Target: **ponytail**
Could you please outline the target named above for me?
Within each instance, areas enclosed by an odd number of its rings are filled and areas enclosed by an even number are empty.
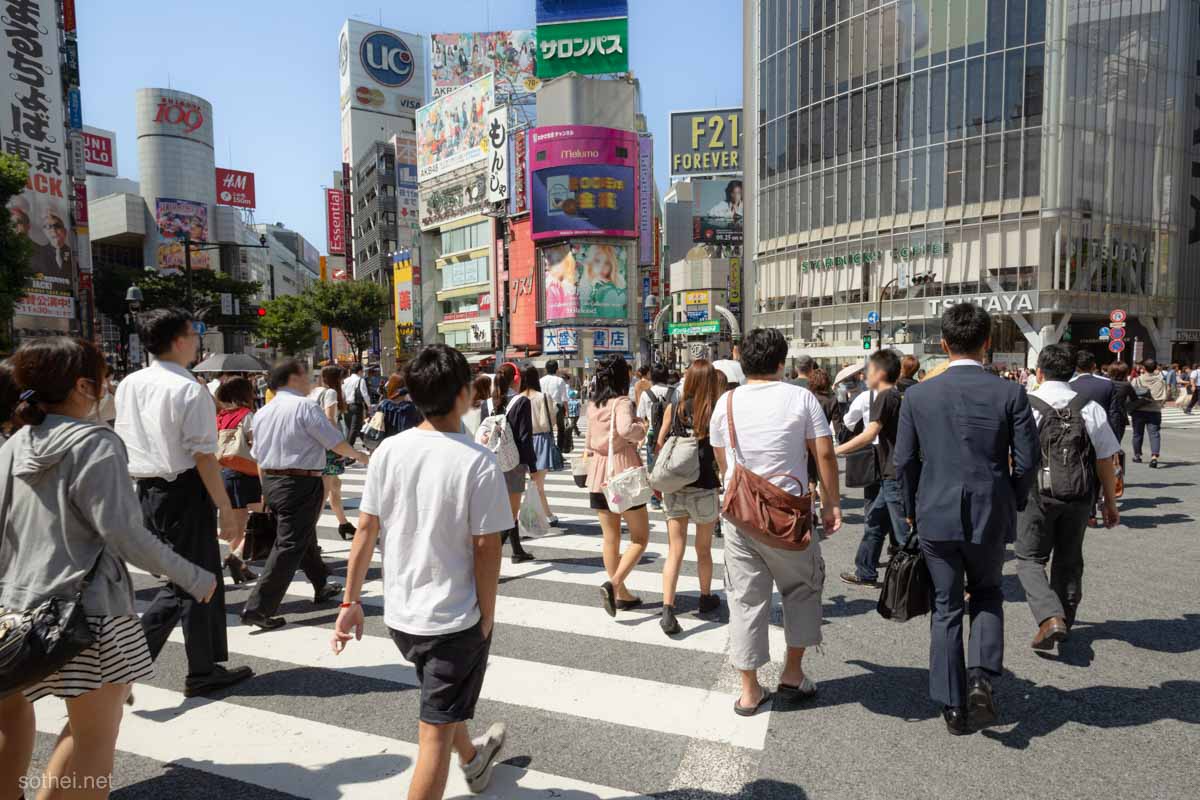
[[[40,404],[36,390],[25,390],[20,394],[18,403],[12,415],[13,426],[14,430],[27,425],[37,426],[46,420],[47,413]]]
[[[497,371],[495,380],[492,389],[492,413],[503,413],[506,396],[512,385],[516,372],[511,364],[503,364]]]
[[[47,412],[45,406],[65,403],[79,379],[90,380],[95,385],[98,399],[109,369],[103,353],[95,344],[87,340],[64,337],[53,337],[30,341],[25,344],[12,356],[10,364],[14,381],[21,390],[12,420],[14,428],[26,425],[39,425],[46,420]]]

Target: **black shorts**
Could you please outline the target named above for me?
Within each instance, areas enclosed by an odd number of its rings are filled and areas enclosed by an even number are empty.
[[[227,494],[234,509],[245,509],[251,504],[262,502],[262,487],[258,477],[249,475],[227,468],[222,468],[222,475]]]
[[[589,504],[591,509],[599,511],[611,511],[605,495],[601,492],[589,492]],[[626,510],[628,511],[634,511],[645,508],[647,504],[642,504],[632,508]]]
[[[472,719],[485,674],[492,637],[483,638],[480,621],[473,626],[465,630],[448,634],[426,636],[414,635],[389,628],[391,636],[405,658],[414,665],[421,689],[420,721],[430,724],[449,724]]]

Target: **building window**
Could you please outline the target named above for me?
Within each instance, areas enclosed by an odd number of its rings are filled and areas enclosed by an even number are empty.
[[[911,95],[912,87],[910,78],[906,77],[897,80],[896,85],[897,89],[896,100],[896,121],[895,138],[897,142],[897,150],[905,150],[909,148],[911,127],[912,127],[912,100]]]
[[[442,268],[442,289],[450,289],[482,283],[488,281],[488,256],[483,256],[475,258],[445,264]]]
[[[982,160],[982,139],[973,139],[966,142],[965,157],[965,174],[964,201],[969,204],[980,202],[981,196]]]
[[[918,150],[913,152],[912,157],[912,211],[924,211],[926,207],[927,182],[926,163],[927,159],[925,150]]]
[[[894,144],[893,140],[896,124],[894,88],[893,83],[885,83],[880,88],[880,152],[886,154],[892,152]]]
[[[490,223],[486,221],[442,232],[440,239],[441,253],[444,256],[490,245]]]
[[[1042,122],[1044,46],[1031,47],[1026,49],[1024,112],[1027,126],[1039,126]]]
[[[1021,127],[1024,114],[1024,49],[1017,49],[1006,52],[1005,57],[1005,102],[1004,125],[1006,130]]]
[[[1003,195],[1004,199],[1018,199],[1021,195],[1020,185],[1021,181],[1021,148],[1020,133],[1009,133],[1004,136],[1004,160]]]
[[[963,201],[962,187],[963,153],[963,143],[952,143],[947,146],[946,185],[946,207],[953,207],[961,205]]]
[[[943,147],[939,145],[929,148],[929,155],[928,207],[930,210],[944,208],[945,157]]]
[[[986,58],[985,133],[998,133],[1001,129],[1001,123],[1003,116],[1004,93],[1003,88],[1005,55],[997,53]]]
[[[950,65],[948,75],[946,140],[951,141],[963,138],[964,128],[965,84],[966,66],[965,62],[958,62]]]
[[[910,191],[911,187],[910,160],[908,152],[896,156],[896,198],[895,211],[898,214],[910,212]]]
[[[984,151],[984,181],[983,198],[985,202],[1000,200],[1001,168],[1002,164],[1001,151],[1001,136],[990,136],[985,140]]]
[[[1041,131],[1037,130],[1027,131],[1025,135],[1025,153],[1023,161],[1024,166],[1023,187],[1023,196],[1028,197],[1040,197]]]
[[[879,215],[883,217],[893,215],[893,167],[892,158],[888,156],[880,159],[879,197],[880,201]]]
[[[912,84],[913,88],[912,99],[912,147],[923,147],[927,142],[927,132],[929,128],[928,113],[928,95],[929,73],[923,72],[914,76]]]
[[[967,135],[972,136],[980,135],[983,131],[984,75],[984,59],[980,57],[967,61],[966,113]]]
[[[880,78],[885,80],[895,76],[897,26],[896,5],[888,5],[881,10],[881,41]]]
[[[1005,10],[1006,0],[987,0],[987,52],[1003,49],[1005,37]]]
[[[1025,6],[1026,0],[1008,0],[1007,7],[1007,26],[1006,47],[1015,47],[1024,44],[1025,30]]]

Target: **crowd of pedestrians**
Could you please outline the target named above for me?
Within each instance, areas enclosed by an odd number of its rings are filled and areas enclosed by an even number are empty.
[[[66,699],[69,719],[51,760],[50,774],[108,774],[129,685],[146,678],[176,624],[183,624],[187,696],[205,695],[251,678],[250,667],[229,665],[223,573],[252,585],[240,622],[269,632],[287,624],[277,613],[298,569],[309,579],[317,606],[341,599],[331,647],[340,654],[363,634],[362,590],[376,550],[382,555],[384,623],[421,684],[419,748],[410,797],[441,797],[454,755],[472,792],[485,789],[508,734],[502,722],[473,739],[468,729],[484,680],[493,636],[503,544],[507,541],[513,564],[529,561],[519,522],[529,506],[558,528],[544,479],[573,450],[602,533],[603,579],[598,602],[611,618],[646,604],[628,587],[650,541],[650,504],[662,509],[667,529],[660,625],[666,636],[682,636],[677,584],[692,528],[700,592],[696,612],[713,620],[723,603],[715,588],[712,543],[724,516],[724,599],[729,611],[729,659],[742,680],[732,711],[748,717],[776,702],[799,703],[818,693],[803,656],[822,641],[822,598],[826,577],[821,541],[842,529],[839,457],[858,457],[866,503],[862,539],[843,583],[879,589],[884,549],[920,549],[932,588],[929,688],[951,734],[966,734],[997,721],[994,687],[1004,665],[1002,570],[1009,542],[1034,623],[1033,649],[1050,650],[1069,637],[1082,595],[1084,534],[1090,524],[1118,525],[1123,433],[1133,425],[1133,461],[1160,462],[1162,406],[1200,379],[1200,371],[1143,361],[1134,375],[1120,362],[1100,370],[1093,355],[1062,344],[1044,347],[1033,373],[1002,375],[985,367],[993,321],[980,307],[964,303],[947,309],[940,324],[947,363],[924,377],[917,359],[884,349],[836,378],[803,356],[786,376],[788,341],[773,328],[749,331],[732,360],[695,359],[680,376],[660,364],[634,371],[620,354],[600,358],[584,389],[559,374],[558,365],[499,364],[494,375],[473,375],[462,353],[441,344],[425,347],[384,385],[376,404],[360,368],[323,367],[316,379],[299,359],[282,360],[266,374],[266,404],[247,377],[225,374],[208,387],[189,372],[199,345],[191,314],[171,308],[142,314],[139,331],[152,363],[119,382],[111,428],[99,411],[110,384],[103,354],[91,343],[63,338],[29,343],[0,367],[2,530],[0,608],[21,609],[80,588],[91,640],[84,652],[0,698],[0,790],[9,796],[32,758],[35,700],[50,694]],[[352,539],[345,585],[333,580],[316,533],[327,500],[343,538]],[[242,552],[251,520],[269,517],[275,537],[259,573],[248,568]],[[768,634],[775,594],[782,607],[783,669],[773,689],[758,674],[771,660]],[[345,517],[339,477],[353,461],[368,466],[357,521]],[[162,587],[138,619],[126,562],[163,577]],[[762,519],[747,517],[746,499],[758,498]],[[579,417],[587,418],[585,440],[575,448]]]

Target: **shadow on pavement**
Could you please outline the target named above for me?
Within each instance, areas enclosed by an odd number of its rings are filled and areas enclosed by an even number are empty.
[[[1115,620],[1084,624],[1077,623],[1072,629],[1070,638],[1060,645],[1057,658],[1049,654],[1042,654],[1044,658],[1054,659],[1070,666],[1088,667],[1095,658],[1094,642],[1108,640],[1120,641],[1140,649],[1169,654],[1181,654],[1200,651],[1200,614],[1184,614],[1181,618],[1169,619]]]
[[[1189,515],[1177,513],[1169,513],[1153,516],[1127,516],[1122,514],[1120,522],[1126,527],[1137,530],[1151,529],[1163,526],[1192,522],[1194,518]]]
[[[807,800],[808,794],[800,787],[794,784],[771,779],[758,779],[744,785],[740,790],[731,794],[721,793],[699,788],[683,788],[654,793],[654,797],[660,800]]]

